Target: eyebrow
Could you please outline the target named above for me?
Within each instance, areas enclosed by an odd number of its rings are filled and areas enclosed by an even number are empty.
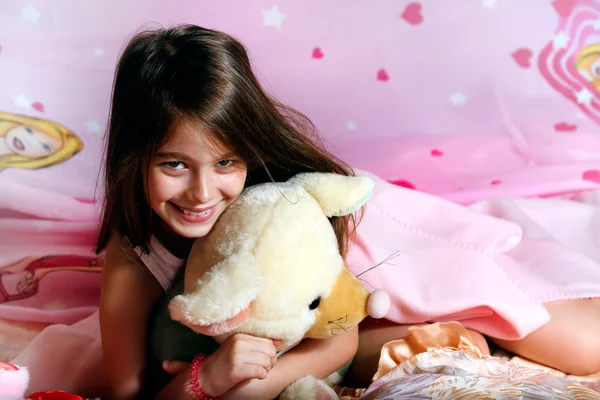
[[[188,160],[190,159],[190,157],[183,153],[177,152],[166,152],[163,151],[156,153],[155,157],[167,159]]]
[[[222,160],[225,160],[233,158],[239,157],[238,153],[237,153],[234,151],[230,151],[228,152],[223,154],[219,157],[221,161]]]
[[[192,159],[189,156],[183,153],[178,152],[160,151],[154,156],[158,158],[170,159],[183,160],[188,161]],[[218,157],[219,160],[224,160],[236,157],[238,157],[236,152],[230,151],[224,154],[223,154]]]

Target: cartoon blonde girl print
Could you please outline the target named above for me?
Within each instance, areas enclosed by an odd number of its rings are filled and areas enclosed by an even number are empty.
[[[576,68],[583,77],[594,85],[596,89],[600,91],[600,43],[595,43],[584,47],[579,51],[576,62]]]
[[[66,161],[83,149],[83,143],[73,132],[56,122],[10,113],[0,112],[0,172],[6,168],[37,169],[47,167]]]
[[[14,263],[0,267],[0,303],[4,303],[17,300],[22,300],[33,296],[37,294],[40,282],[47,274],[62,271],[77,271],[91,273],[101,273],[104,262],[103,257],[91,257],[72,255],[56,255],[58,256],[34,257],[28,257]]]

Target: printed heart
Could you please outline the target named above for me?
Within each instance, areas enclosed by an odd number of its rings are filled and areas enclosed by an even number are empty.
[[[407,5],[401,16],[407,22],[412,25],[418,25],[422,23],[424,19],[421,12],[422,10],[422,4],[414,2]]]
[[[437,149],[432,149],[430,153],[432,157],[440,157],[444,155],[444,152]]]
[[[496,186],[494,185],[498,185],[502,183],[502,181],[498,179],[494,180],[493,179],[490,183],[490,184]]]
[[[44,105],[42,103],[38,102],[34,102],[31,106],[31,107],[39,112],[44,112]]]
[[[416,189],[415,185],[408,181],[404,180],[391,180],[390,183],[391,183],[398,186],[414,190]]]
[[[389,77],[387,73],[384,69],[381,69],[378,71],[377,78],[380,81],[388,81],[389,79]]]
[[[584,172],[582,176],[583,180],[589,181],[595,183],[600,184],[600,170],[589,170]]]
[[[84,204],[95,204],[97,200],[89,198],[74,197],[74,199]]]
[[[317,47],[318,48],[314,48],[312,53],[312,57],[316,59],[320,59],[323,58],[324,55],[321,49]]]
[[[531,59],[533,55],[532,51],[530,49],[526,48],[520,48],[510,54],[512,57],[520,67],[525,68],[529,68],[531,65]]]
[[[555,0],[555,1],[551,3],[557,13],[562,17],[568,17],[571,13],[573,9],[573,4],[574,6],[573,0]]]
[[[558,132],[571,132],[576,130],[577,129],[577,125],[568,123],[569,122],[561,122],[554,125],[554,129]]]

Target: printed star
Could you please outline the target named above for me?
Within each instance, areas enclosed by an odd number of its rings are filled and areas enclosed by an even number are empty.
[[[19,95],[13,98],[13,103],[14,103],[16,107],[25,108],[29,108],[31,104],[31,100],[30,102],[23,94],[19,94]]]
[[[346,124],[346,129],[349,131],[355,131],[357,129],[357,125],[355,121],[348,121]]]
[[[451,102],[453,106],[460,106],[466,104],[467,100],[467,97],[463,94],[459,92],[456,92],[450,96],[450,102]]]
[[[61,310],[66,308],[66,305],[62,302],[59,300],[54,300],[51,302],[45,303],[43,307],[46,310]]]
[[[104,51],[103,49],[98,47],[99,48],[95,48],[93,52],[94,56],[99,57],[103,56],[104,55]]]
[[[593,97],[593,95],[590,91],[585,88],[582,89],[582,90],[576,93],[577,101],[578,104],[584,104],[589,106]]]
[[[594,21],[592,25],[595,30],[600,30],[600,19],[599,19],[595,21]]]
[[[486,8],[492,8],[495,4],[497,0],[483,0],[483,7]]]
[[[88,130],[89,131],[93,133],[98,134],[102,133],[103,129],[102,127],[97,121],[93,120],[86,123],[86,127]]]
[[[263,15],[263,27],[274,27],[281,30],[281,24],[286,17],[286,15],[282,13],[279,9],[277,5],[273,5],[270,9],[262,11]]]
[[[553,41],[553,45],[554,49],[559,49],[567,47],[568,44],[570,39],[568,35],[564,32],[560,32],[552,39]]]
[[[38,20],[40,17],[40,15],[33,5],[28,7],[24,8],[21,10],[22,16],[23,21],[27,22],[31,22],[35,24],[37,24]]]
[[[51,221],[40,220],[42,221],[37,221],[33,224],[41,231],[44,231],[53,227],[53,222]]]

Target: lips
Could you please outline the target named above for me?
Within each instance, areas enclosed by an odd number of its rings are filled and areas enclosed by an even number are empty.
[[[16,137],[14,137],[13,140],[13,147],[18,150],[25,150],[25,148],[24,144],[21,140]]]
[[[173,203],[176,207],[177,207],[183,212],[189,215],[193,215],[197,216],[200,214],[206,214],[216,206],[216,204],[210,207],[198,208],[185,208]]]
[[[212,218],[216,211],[216,205],[209,208],[195,209],[196,210],[204,210],[202,211],[193,211],[185,209],[173,203],[170,203],[178,213],[179,217],[184,221],[190,223],[204,223]]]

